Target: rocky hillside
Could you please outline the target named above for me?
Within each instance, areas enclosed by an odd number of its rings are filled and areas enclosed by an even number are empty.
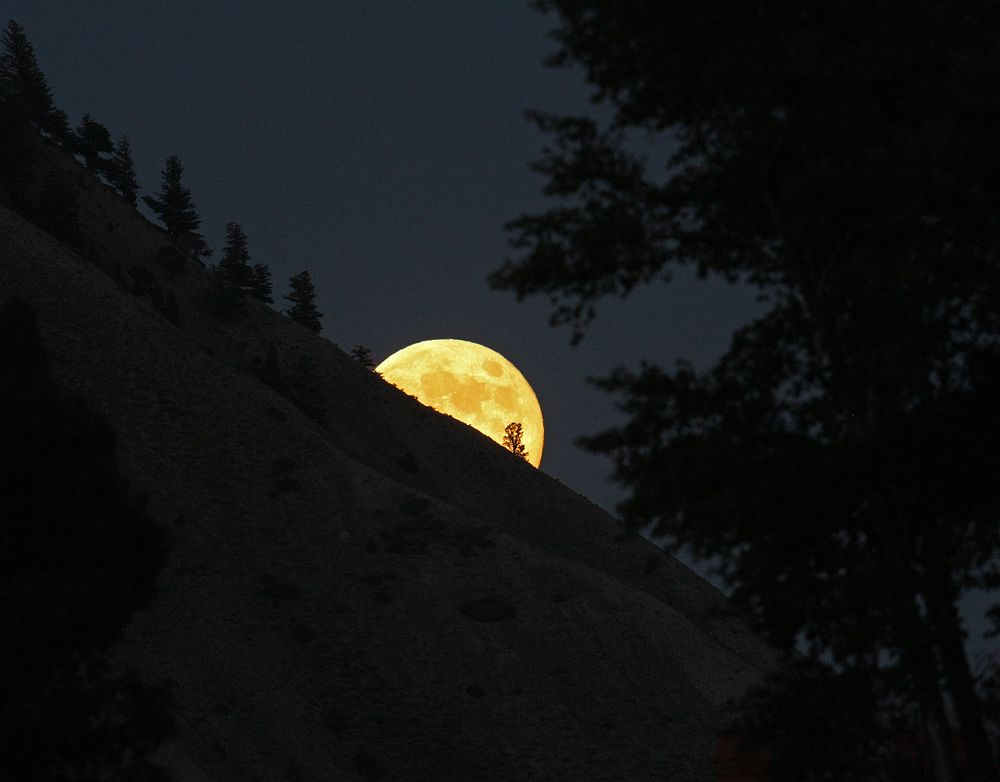
[[[177,779],[210,782],[358,780],[710,779],[715,730],[725,718],[725,704],[769,668],[771,652],[738,620],[722,595],[686,567],[641,539],[620,540],[614,520],[575,492],[512,456],[473,429],[429,410],[356,363],[329,342],[255,302],[227,314],[212,310],[212,276],[194,260],[172,273],[159,252],[169,239],[69,158],[50,150],[48,165],[61,167],[79,184],[86,258],[0,206],[0,297],[16,291],[35,303],[56,375],[109,420],[119,433],[123,469],[171,533],[171,554],[155,602],[128,627],[120,656],[149,679],[172,681],[180,733],[162,752]],[[170,319],[146,285],[139,268],[178,304]],[[275,391],[274,361],[293,394]]]

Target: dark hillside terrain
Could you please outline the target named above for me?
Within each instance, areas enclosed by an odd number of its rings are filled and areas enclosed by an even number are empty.
[[[714,730],[725,720],[724,706],[771,666],[771,651],[745,627],[718,590],[641,538],[620,539],[614,519],[573,491],[509,454],[477,431],[418,404],[322,338],[252,300],[227,313],[213,310],[213,275],[193,258],[171,272],[168,237],[62,153],[45,145],[42,166],[62,169],[79,188],[80,232],[76,252],[5,207],[0,208],[0,296],[18,293],[34,304],[56,376],[90,403],[119,432],[122,468],[170,533],[170,556],[155,599],[128,627],[119,657],[149,679],[173,681],[179,734],[162,752],[177,780],[243,780],[710,779]],[[172,314],[162,304],[169,293],[177,305]]]

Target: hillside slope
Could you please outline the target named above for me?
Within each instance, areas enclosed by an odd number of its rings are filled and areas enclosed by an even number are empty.
[[[164,752],[179,779],[225,782],[240,780],[709,779],[713,729],[723,720],[724,705],[770,666],[770,652],[735,616],[722,595],[684,566],[641,539],[618,540],[614,520],[584,498],[510,455],[471,428],[427,409],[354,362],[335,346],[264,307],[249,303],[242,315],[221,321],[204,306],[211,279],[196,263],[169,281],[154,260],[165,235],[78,169],[74,160],[51,159],[79,177],[84,231],[99,257],[123,269],[144,265],[173,291],[179,304],[179,328],[103,271],[0,206],[0,297],[18,291],[35,303],[56,375],[88,400],[120,432],[122,466],[171,533],[171,556],[156,599],[128,628],[121,656],[146,676],[174,682],[180,735]],[[307,416],[258,377],[270,345],[286,370],[306,360],[325,401],[325,426]]]

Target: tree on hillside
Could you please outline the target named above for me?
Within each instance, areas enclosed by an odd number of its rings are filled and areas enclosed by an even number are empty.
[[[791,723],[777,720],[769,740],[805,779],[831,773],[825,759],[842,758],[838,778],[867,778],[881,770],[877,734],[902,712],[924,735],[940,779],[954,778],[947,711],[955,713],[968,758],[967,780],[997,778],[963,644],[964,632],[955,604],[968,588],[998,585],[1000,498],[990,450],[1000,432],[1000,241],[994,204],[1000,203],[1000,149],[990,141],[1000,119],[1000,8],[972,2],[868,5],[862,14],[851,6],[762,2],[725,8],[676,0],[619,4],[604,0],[540,0],[536,5],[559,16],[553,65],[579,64],[612,116],[607,127],[592,118],[530,115],[554,139],[536,166],[559,205],[509,224],[521,255],[492,274],[491,284],[519,295],[544,294],[554,302],[553,322],[571,324],[578,339],[602,297],[626,294],[682,265],[758,288],[769,310],[734,335],[728,352],[706,373],[687,365],[617,370],[598,386],[620,396],[627,424],[583,441],[587,448],[614,458],[616,479],[631,491],[620,511],[636,528],[653,524],[672,546],[721,563],[720,574],[772,640],[788,651],[806,645],[812,676],[836,678],[872,706],[862,715],[840,714],[871,726],[863,742],[831,713],[820,735],[840,748],[807,754]],[[657,171],[634,142],[659,143],[668,164]],[[803,669],[789,670],[796,687],[772,686],[773,699],[801,693]]]
[[[3,52],[0,56],[0,94],[7,110],[11,110],[27,118],[43,131],[49,134],[58,141],[64,142],[72,137],[67,116],[62,110],[56,108],[45,75],[38,66],[33,47],[21,26],[11,19],[5,28],[2,41]]]
[[[350,350],[350,355],[353,359],[367,368],[371,369],[375,366],[371,356],[371,351],[368,347],[361,345],[356,345]]]
[[[510,422],[505,428],[505,432],[502,445],[516,456],[527,461],[528,453],[523,443],[523,425],[519,422]]]
[[[136,171],[131,152],[129,140],[126,135],[122,135],[114,147],[109,172],[110,179],[114,187],[132,206],[136,206],[139,187],[136,177]]]
[[[182,184],[183,166],[180,160],[175,156],[170,156],[161,172],[162,180],[160,193],[155,196],[143,196],[143,200],[149,208],[158,215],[168,234],[191,254],[197,256],[207,256],[211,254],[202,234],[196,232],[202,222],[195,209],[190,190]]]
[[[0,778],[30,782],[46,780],[165,779],[148,755],[173,732],[165,693],[110,665],[108,655],[131,615],[149,602],[164,561],[164,532],[129,491],[117,468],[114,432],[89,407],[50,376],[34,313],[22,299],[8,299],[0,309],[0,404],[6,415],[0,416],[0,504],[0,588],[5,596],[0,611]]]
[[[112,171],[111,159],[101,156],[113,154],[115,150],[110,133],[106,127],[92,118],[89,114],[84,114],[81,123],[75,133],[74,150],[84,157],[86,168],[94,175],[102,174],[106,176]]]
[[[290,278],[291,291],[283,297],[293,305],[285,312],[292,320],[319,334],[322,327],[319,319],[324,316],[317,309],[315,305],[316,293],[308,271],[304,271]]]
[[[228,222],[225,228],[225,244],[222,258],[219,265],[220,270],[224,277],[241,291],[246,291],[252,288],[253,269],[248,264],[250,257],[247,238],[240,225],[234,222]]]
[[[273,303],[272,284],[272,275],[267,265],[259,263],[255,263],[252,270],[251,282],[252,290],[252,295],[259,301],[270,304]]]

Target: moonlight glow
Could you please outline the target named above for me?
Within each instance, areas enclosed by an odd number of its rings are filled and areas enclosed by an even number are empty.
[[[419,342],[397,351],[375,368],[384,379],[417,398],[422,403],[468,424],[502,445],[505,427],[513,421],[521,422],[524,432],[523,442],[529,462],[536,467],[540,464],[544,441],[544,429],[541,409],[532,388],[514,365],[499,353],[476,343],[460,340],[440,339]]]

